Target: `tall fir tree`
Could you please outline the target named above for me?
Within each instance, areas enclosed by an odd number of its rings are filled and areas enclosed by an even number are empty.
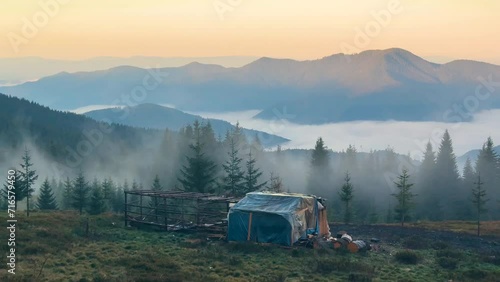
[[[267,184],[267,181],[260,183],[259,184],[259,179],[263,173],[261,172],[259,168],[256,168],[256,160],[252,155],[252,151],[250,150],[247,161],[246,162],[246,173],[244,177],[244,189],[243,194],[254,191],[258,191],[259,190]]]
[[[105,202],[105,210],[107,211],[111,210],[112,204],[112,200],[114,195],[114,191],[113,182],[110,177],[109,179],[104,179],[101,184],[102,190],[103,198]]]
[[[40,210],[54,210],[58,209],[57,202],[55,197],[51,186],[48,180],[48,178],[46,178],[42,185],[40,189],[40,194],[38,198],[37,207]]]
[[[153,197],[149,203],[149,206],[154,209],[154,212],[156,217],[156,221],[158,221],[158,215],[160,214],[158,210],[160,204],[159,199],[160,198],[154,197]],[[151,190],[158,192],[163,190],[163,188],[160,182],[159,176],[157,175],[156,174],[151,187]]]
[[[432,143],[429,141],[426,146],[426,149],[424,153],[422,162],[418,170],[415,190],[421,195],[420,200],[420,205],[416,207],[417,218],[435,220],[439,218],[439,214],[442,212],[440,208],[439,194],[437,189],[435,189],[436,165],[436,155],[433,149]]]
[[[90,193],[89,202],[87,206],[87,210],[89,214],[93,215],[97,215],[102,213],[105,212],[106,208],[106,204],[103,193],[102,188],[97,180],[94,180],[91,186]]]
[[[73,198],[74,194],[73,189],[73,184],[71,180],[67,177],[63,185],[64,185],[63,197],[62,205],[63,209],[69,209],[73,208]]]
[[[472,165],[472,163],[469,157],[467,157],[463,170],[462,177],[462,191],[466,191],[469,192],[462,197],[463,204],[462,209],[460,216],[463,220],[468,220],[473,218],[473,208],[465,201],[469,201],[470,187],[473,187],[476,180],[476,174]]]
[[[272,172],[270,174],[270,178],[265,187],[267,191],[269,191],[275,193],[283,193],[285,190],[282,178],[278,175]]]
[[[32,195],[35,190],[33,186],[35,182],[38,178],[38,176],[33,168],[33,163],[31,162],[31,158],[30,151],[25,147],[24,154],[22,158],[23,162],[21,163],[20,178],[20,182],[22,183],[22,187],[21,191],[23,195],[26,200],[26,213],[29,218],[30,211],[30,200]]]
[[[210,192],[214,192],[214,185],[216,177],[216,173],[217,167],[215,163],[205,155],[203,145],[201,142],[199,134],[195,135],[194,144],[190,144],[189,147],[191,152],[186,157],[187,164],[182,166],[178,180],[182,184],[184,191],[199,192],[203,193]]]
[[[499,157],[494,148],[494,144],[492,138],[488,137],[487,141],[483,145],[476,162],[476,172],[481,174],[481,178],[484,183],[484,189],[488,195],[494,199],[500,199],[500,174],[498,166]],[[494,201],[492,201],[488,203],[486,208],[492,212],[489,214],[495,218],[500,218],[500,210],[496,209]]]
[[[128,191],[130,189],[127,187],[124,186],[126,185],[117,185],[116,189],[115,190],[113,199],[112,210],[116,213],[120,213],[124,212],[124,191]]]
[[[228,158],[222,166],[226,176],[223,177],[223,190],[227,194],[233,196],[241,196],[244,192],[245,189],[244,184],[244,173],[241,167],[242,158],[239,157],[239,152],[236,141],[233,136],[230,141],[230,147],[228,153],[227,151]]]
[[[240,151],[247,147],[248,146],[248,142],[246,137],[243,131],[243,129],[240,125],[239,122],[237,122],[233,130],[232,134],[232,138],[235,143],[237,149]]]
[[[410,175],[409,175],[407,170],[404,168],[402,174],[398,177],[398,181],[394,183],[396,184],[397,189],[396,193],[391,194],[397,199],[397,205],[395,209],[396,217],[400,222],[402,227],[406,221],[410,219],[410,210],[414,207],[414,203],[413,198],[417,195],[412,193],[412,188],[413,184],[409,182]]]
[[[469,157],[467,157],[463,170],[462,178],[464,183],[464,186],[467,187],[471,187],[472,185],[476,180],[476,174],[474,169],[472,165],[472,162]]]
[[[307,189],[309,193],[322,196],[326,196],[331,188],[331,181],[330,174],[331,176],[329,161],[329,153],[327,148],[324,143],[323,139],[321,137],[317,139],[311,158],[310,172],[307,184]]]
[[[437,199],[437,208],[441,208],[441,211],[436,210],[437,219],[456,219],[457,211],[461,210],[460,201],[460,178],[457,166],[456,159],[453,149],[452,141],[447,129],[442,138],[437,156],[435,174],[434,178],[436,182],[434,186],[437,191],[436,195]]]
[[[357,158],[357,150],[355,146],[350,144],[343,155],[343,164],[342,166],[344,170],[349,172],[351,176],[352,175],[357,176],[359,169]]]
[[[72,207],[79,211],[79,213],[81,216],[86,207],[88,203],[88,199],[89,187],[88,183],[85,178],[82,171],[81,170],[73,183]]]
[[[7,207],[12,199],[9,199],[9,190],[12,191],[11,194],[12,196],[12,192],[15,193],[14,202],[14,208],[16,211],[18,207],[18,203],[24,199],[26,195],[22,192],[23,190],[23,184],[21,180],[21,175],[19,171],[13,168],[14,172],[14,179],[7,179],[3,186],[2,195],[1,195],[4,200],[5,200],[4,203]]]
[[[338,193],[341,200],[344,206],[343,216],[344,218],[344,223],[347,224],[351,223],[351,222],[353,215],[352,203],[354,196],[354,188],[351,182],[351,178],[348,172],[346,172],[344,180],[344,183]]]
[[[481,215],[482,215],[489,210],[486,207],[486,203],[489,201],[486,198],[487,193],[485,189],[484,191],[483,184],[484,184],[481,180],[481,174],[479,173],[478,172],[477,181],[473,184],[476,185],[472,191],[472,203],[473,203],[477,218],[477,236],[480,236],[480,231]]]

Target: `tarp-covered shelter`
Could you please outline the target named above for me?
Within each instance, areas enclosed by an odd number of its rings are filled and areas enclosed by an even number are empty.
[[[290,246],[300,239],[306,239],[308,234],[313,234],[321,236],[330,234],[326,214],[326,210],[317,197],[309,195],[285,193],[253,192],[248,194],[241,200],[231,208],[228,214],[228,230],[227,239],[230,241],[249,241],[265,243],[272,243]]]

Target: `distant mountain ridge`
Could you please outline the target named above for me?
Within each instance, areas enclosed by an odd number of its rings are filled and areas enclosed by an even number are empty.
[[[96,57],[88,59],[78,60],[71,60],[49,59],[37,57],[5,58],[0,58],[0,85],[7,84],[20,83],[33,80],[63,72],[74,72],[103,70],[125,65],[144,68],[159,67],[175,67],[182,66],[194,61],[209,64],[220,64],[227,67],[236,67],[244,65],[254,60],[258,59],[258,57],[244,56],[197,57],[160,57],[136,56],[124,58],[107,56],[109,57]]]
[[[192,124],[196,119],[200,122],[209,122],[214,130],[216,136],[224,137],[227,131],[234,129],[235,126],[226,121],[215,119],[206,119],[200,116],[189,114],[173,108],[152,104],[141,104],[133,107],[105,109],[90,111],[84,114],[89,117],[98,121],[104,121],[136,127],[159,129],[168,129],[176,131],[188,125]],[[243,128],[242,131],[250,142],[257,136],[265,148],[270,148],[287,142],[291,140],[279,136],[251,129],[247,129]]]
[[[465,98],[475,94],[478,87],[483,84],[482,91],[491,91],[491,86],[484,83],[500,81],[500,66],[474,61],[459,60],[444,64],[431,63],[403,49],[394,48],[385,50],[371,50],[352,55],[337,54],[316,60],[302,61],[283,59],[261,58],[242,67],[232,68],[196,63],[191,63],[182,67],[162,68],[155,71],[163,75],[160,85],[148,90],[142,103],[173,104],[180,110],[217,112],[262,109],[256,118],[269,120],[283,119],[302,124],[315,124],[361,120],[439,121],[453,122],[462,117],[453,110],[454,105],[463,105]],[[95,104],[112,104],[142,85],[144,79],[152,71],[133,67],[117,67],[106,71],[63,73],[11,87],[1,87],[0,91],[13,95],[27,98],[60,109],[72,109]],[[481,100],[476,111],[500,108],[500,96],[491,94],[486,103]]]

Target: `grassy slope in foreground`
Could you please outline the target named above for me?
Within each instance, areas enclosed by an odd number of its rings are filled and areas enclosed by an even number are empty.
[[[276,246],[217,242],[208,242],[202,234],[188,234],[146,231],[123,227],[122,217],[117,215],[103,215],[90,218],[89,238],[85,233],[85,218],[68,211],[49,213],[34,212],[29,219],[19,214],[16,238],[16,275],[12,276],[6,272],[5,267],[0,270],[0,281],[347,281],[446,281],[450,279],[464,281],[495,281],[500,275],[500,260],[497,253],[496,259],[471,249],[458,249],[449,247],[445,242],[438,244],[422,239],[414,250],[407,251],[418,259],[416,264],[406,264],[396,260],[397,253],[408,247],[407,238],[401,238],[399,243],[383,243],[380,250],[361,254],[349,254],[327,250],[316,250],[301,248],[288,249]],[[6,228],[1,228],[2,248],[4,254],[8,251]],[[7,219],[3,212],[0,219],[4,224]]]

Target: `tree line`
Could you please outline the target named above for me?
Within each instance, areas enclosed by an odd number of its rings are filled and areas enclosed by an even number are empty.
[[[117,179],[110,175],[101,179],[89,177],[83,168],[77,173],[64,179],[46,179],[37,184],[37,175],[27,148],[17,170],[17,202],[25,200],[27,213],[34,207],[41,210],[71,209],[92,214],[123,211],[123,191],[145,189],[190,191],[240,197],[251,191],[268,190],[276,192],[300,192],[317,195],[327,199],[330,220],[363,223],[369,223],[420,220],[449,220],[453,219],[468,220],[476,219],[478,211],[487,219],[500,219],[498,204],[500,196],[500,159],[493,149],[493,141],[488,137],[475,164],[468,160],[461,175],[458,170],[450,135],[446,131],[436,152],[429,141],[421,162],[417,163],[408,156],[396,154],[392,148],[368,153],[359,153],[353,144],[344,151],[336,153],[327,148],[322,138],[318,139],[313,150],[283,150],[279,147],[273,151],[264,150],[257,135],[252,138],[244,135],[238,125],[224,136],[216,136],[209,123],[200,123],[196,121],[177,132],[166,130],[149,168],[150,174],[139,180]],[[482,183],[479,192],[473,194],[471,188],[477,189],[477,182]],[[33,194],[36,183],[39,188],[33,203]],[[2,206],[7,204],[3,196]]]
[[[329,152],[320,137],[317,141],[310,163],[311,171],[309,175],[308,188],[311,193],[327,195],[334,200],[332,216],[338,218],[347,223],[356,222],[389,222],[398,221],[402,223],[412,220],[479,220],[482,216],[486,219],[500,219],[500,158],[494,150],[493,140],[488,138],[480,151],[475,166],[468,158],[462,174],[459,173],[450,135],[447,130],[443,136],[437,152],[434,152],[431,142],[427,144],[421,163],[417,167],[407,158],[402,164],[397,175],[387,172],[394,171],[397,162],[391,159],[391,154],[387,155],[382,163],[375,164],[373,152],[364,161],[364,170],[358,163],[355,146],[349,146],[345,152],[342,164],[343,183],[335,185],[340,188],[330,188],[331,183],[339,183],[331,173],[336,170],[331,168],[328,156]],[[373,205],[377,198],[386,198],[385,218],[381,218],[384,211],[382,205]],[[369,191],[371,187],[376,187],[379,181],[385,181],[389,189],[378,189]],[[391,174],[396,177],[383,177]],[[321,193],[321,191],[331,191],[328,193]],[[371,194],[371,199],[365,196]]]

